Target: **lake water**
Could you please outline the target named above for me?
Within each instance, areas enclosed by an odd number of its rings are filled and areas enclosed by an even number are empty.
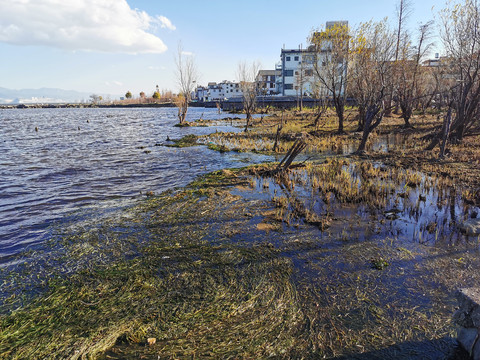
[[[78,211],[89,211],[89,215],[130,204],[150,190],[157,193],[190,183],[197,175],[227,167],[238,167],[269,160],[270,157],[255,154],[219,153],[200,146],[180,149],[163,146],[168,138],[177,139],[188,134],[202,135],[217,131],[241,131],[223,122],[217,126],[181,128],[174,127],[177,121],[175,108],[119,109],[90,109],[22,109],[0,110],[0,264],[4,264],[25,250],[41,246],[51,235],[52,226]],[[190,108],[186,120],[191,121],[201,118],[212,120],[228,117],[228,114],[218,114],[216,109]]]

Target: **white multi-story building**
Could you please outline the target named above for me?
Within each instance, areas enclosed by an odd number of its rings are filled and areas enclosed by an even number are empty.
[[[240,97],[242,96],[242,92],[239,83],[227,81],[224,81],[219,84],[223,89],[224,91],[224,97],[227,99],[235,97]]]
[[[314,63],[317,58],[317,53],[311,48],[307,49],[303,49],[281,49],[281,75],[277,84],[279,93],[284,96],[297,96],[302,94],[307,95],[311,95],[312,91],[314,68]]]
[[[238,83],[233,82],[225,80],[217,84],[216,82],[210,82],[206,87],[202,86],[198,86],[195,91],[194,98],[201,102],[218,101],[222,101],[234,97],[238,97],[242,96],[242,92]]]
[[[277,78],[281,76],[281,70],[259,70],[259,71],[256,77],[256,80],[258,92],[259,95],[266,96],[277,95],[278,93],[277,82]]]
[[[298,96],[302,94],[310,97],[315,91],[315,84],[317,83],[315,77],[315,64],[319,70],[326,62],[331,51],[328,46],[320,50],[314,48],[314,46],[310,46],[306,49],[281,49],[281,61],[278,67],[281,69],[281,76],[277,80],[277,90],[280,95],[287,96]],[[348,25],[347,21],[331,21],[326,23],[326,29],[330,28],[336,25]]]

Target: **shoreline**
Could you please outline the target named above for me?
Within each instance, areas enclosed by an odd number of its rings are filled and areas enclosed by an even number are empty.
[[[133,108],[156,107],[176,107],[173,103],[169,102],[167,103],[152,103],[146,104],[139,103],[131,104],[89,104],[73,103],[51,104],[30,104],[0,105],[0,109],[44,109],[67,108]]]

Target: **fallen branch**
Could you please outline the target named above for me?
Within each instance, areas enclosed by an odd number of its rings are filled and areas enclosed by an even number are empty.
[[[296,157],[305,149],[306,145],[305,141],[302,139],[297,139],[293,145],[279,164],[275,170],[276,173],[279,173],[287,171]]]

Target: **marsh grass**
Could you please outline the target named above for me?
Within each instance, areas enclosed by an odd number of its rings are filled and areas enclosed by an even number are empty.
[[[454,305],[451,295],[457,285],[467,285],[480,279],[466,274],[478,265],[478,257],[466,251],[426,247],[401,237],[385,237],[385,228],[360,241],[352,227],[339,232],[305,224],[300,227],[279,227],[274,224],[285,220],[276,210],[295,213],[291,223],[300,221],[316,208],[301,208],[307,203],[301,192],[294,195],[297,203],[292,205],[293,186],[281,196],[275,180],[262,177],[273,165],[218,171],[200,178],[185,189],[146,199],[122,215],[98,227],[63,237],[64,262],[84,264],[66,273],[52,273],[45,285],[46,291],[30,300],[23,306],[0,317],[0,359],[34,359],[53,358],[72,359],[203,358],[326,358],[372,351],[391,357],[390,345],[397,351],[410,341],[422,341],[413,351],[446,359],[455,347],[452,339],[455,330],[450,320]],[[327,179],[334,173],[354,168],[365,177],[386,177],[387,169],[335,160],[326,164],[311,164],[288,175],[296,190],[310,184],[309,176],[323,176]],[[441,274],[444,266],[453,271],[448,279]],[[393,171],[404,183],[410,175]],[[380,261],[382,266],[372,269],[372,261]],[[155,344],[147,346],[147,339],[155,338]]]
[[[224,206],[239,199],[225,194],[218,186],[229,176],[230,184],[235,176],[233,171],[221,171],[198,180],[188,189],[182,192],[148,200],[141,204],[134,214],[146,222],[143,229],[138,228],[137,235],[146,237],[133,258],[126,256],[120,251],[107,262],[96,264],[97,257],[82,244],[95,243],[99,238],[92,232],[86,236],[73,235],[64,240],[66,255],[87,263],[78,271],[72,271],[66,276],[51,274],[43,294],[34,298],[26,305],[0,318],[0,358],[10,359],[79,358],[96,358],[115,345],[111,353],[121,353],[122,358],[135,358],[137,349],[153,354],[160,353],[166,358],[182,356],[249,357],[280,355],[291,352],[300,339],[295,336],[302,318],[297,302],[295,289],[290,280],[292,266],[289,260],[278,256],[278,251],[267,244],[251,245],[235,245],[226,241],[206,241],[208,225],[203,228],[198,223],[213,225],[209,218],[213,213],[220,216],[207,197],[222,198]],[[125,247],[121,239],[106,230],[110,239],[110,250]],[[146,338],[156,338],[156,344],[145,350]],[[119,228],[117,223],[112,230]]]
[[[193,146],[198,145],[197,142],[198,137],[197,136],[193,134],[189,134],[181,138],[182,139],[173,140],[173,144],[168,144],[165,146],[170,147],[176,147],[178,148],[189,147]]]

